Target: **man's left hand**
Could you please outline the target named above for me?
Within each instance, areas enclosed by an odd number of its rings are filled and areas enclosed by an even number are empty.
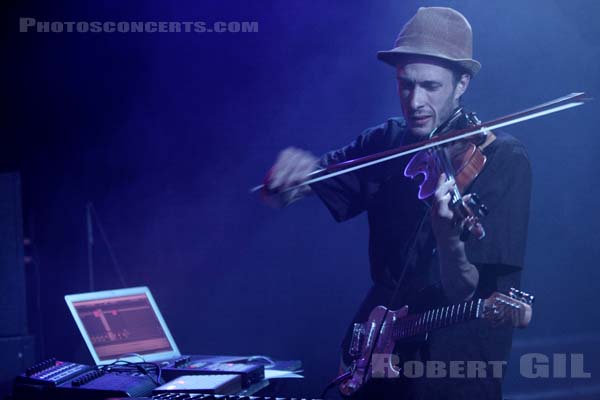
[[[477,269],[468,260],[465,249],[465,244],[460,239],[461,223],[456,223],[455,215],[450,204],[455,183],[454,180],[447,180],[446,175],[442,174],[439,179],[432,206],[431,220],[432,226],[436,239],[439,258],[441,279],[445,294],[452,301],[462,301],[471,298],[478,284],[479,276]],[[468,195],[462,199],[468,201]]]
[[[460,239],[460,221],[456,221],[455,216],[450,204],[455,183],[454,179],[447,180],[446,175],[442,173],[439,178],[436,190],[434,194],[432,208],[432,216],[431,218],[432,226],[438,245],[449,245],[456,244]]]

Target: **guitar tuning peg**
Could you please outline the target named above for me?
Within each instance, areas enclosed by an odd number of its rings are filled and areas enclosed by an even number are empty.
[[[529,305],[531,305],[534,303],[535,297],[532,295],[514,288],[510,288],[509,292],[509,296],[517,300],[525,303]]]

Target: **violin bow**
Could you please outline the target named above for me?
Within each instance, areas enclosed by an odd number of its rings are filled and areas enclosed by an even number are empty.
[[[340,175],[385,162],[434,147],[481,134],[485,134],[489,131],[523,122],[579,106],[591,100],[583,91],[567,95],[533,107],[481,123],[475,126],[434,137],[428,140],[423,141],[350,160],[318,169],[308,174],[305,181],[282,190],[288,191],[335,177]],[[263,189],[265,185],[261,184],[250,189],[251,194]]]

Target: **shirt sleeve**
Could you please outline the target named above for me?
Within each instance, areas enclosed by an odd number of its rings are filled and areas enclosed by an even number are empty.
[[[369,168],[343,174],[311,185],[312,189],[320,198],[329,210],[336,221],[340,222],[351,218],[366,210],[369,195],[381,177],[375,177],[382,170],[374,167]],[[385,123],[365,130],[352,142],[346,146],[323,155],[320,160],[320,166],[325,167],[373,154],[399,145],[402,139],[404,122],[400,119],[392,118]]]

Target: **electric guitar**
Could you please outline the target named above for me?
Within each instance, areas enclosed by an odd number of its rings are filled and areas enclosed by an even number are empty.
[[[392,354],[397,340],[423,335],[430,331],[451,325],[476,319],[487,319],[495,326],[507,323],[511,323],[514,327],[525,328],[531,320],[534,297],[511,287],[508,295],[496,292],[486,299],[476,299],[457,304],[431,310],[418,314],[409,314],[407,305],[396,311],[390,310],[383,306],[376,306],[371,313],[367,322],[354,325],[352,341],[349,351],[354,360],[348,371],[344,374],[346,378],[339,386],[340,392],[345,396],[351,396],[355,393],[372,377],[398,378],[402,370],[395,365]],[[377,370],[374,371],[372,362],[374,353],[378,358]]]

